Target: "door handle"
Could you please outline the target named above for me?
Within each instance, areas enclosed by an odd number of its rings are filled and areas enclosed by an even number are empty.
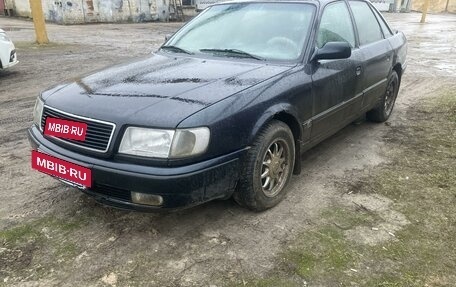
[[[357,66],[359,67],[356,67],[356,75],[359,76],[361,75],[362,71],[362,70],[361,66]]]

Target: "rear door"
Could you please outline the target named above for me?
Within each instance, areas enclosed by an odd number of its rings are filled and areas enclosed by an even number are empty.
[[[319,141],[339,129],[349,121],[348,114],[352,111],[354,106],[359,111],[361,106],[362,94],[358,86],[357,68],[360,64],[362,60],[362,56],[357,48],[355,32],[348,7],[345,1],[339,1],[331,3],[324,7],[316,37],[316,48],[322,48],[327,42],[348,42],[352,48],[352,55],[349,59],[321,60],[313,64],[312,79],[313,111],[311,135],[312,141]]]
[[[364,89],[364,93],[362,107],[365,110],[372,108],[386,91],[388,77],[392,68],[393,56],[393,52],[389,42],[385,37],[379,23],[370,6],[367,2],[352,0],[349,3],[352,11],[359,40],[360,48],[364,61],[361,72],[362,76],[362,85]]]

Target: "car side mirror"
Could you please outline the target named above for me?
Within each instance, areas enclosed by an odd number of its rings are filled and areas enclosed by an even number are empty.
[[[351,55],[352,48],[349,43],[345,42],[328,42],[321,48],[316,50],[312,58],[312,60],[320,60],[341,59],[345,59],[350,57]]]
[[[172,34],[166,34],[165,37],[165,42],[167,42],[172,36]]]

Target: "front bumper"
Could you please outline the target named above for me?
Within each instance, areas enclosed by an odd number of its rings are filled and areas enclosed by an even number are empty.
[[[173,209],[191,207],[214,199],[225,198],[229,197],[233,192],[239,177],[239,162],[245,150],[242,150],[203,162],[181,167],[154,167],[115,162],[91,157],[70,151],[59,146],[46,139],[37,128],[34,126],[28,130],[28,138],[33,149],[41,151],[50,155],[92,169],[92,188],[81,190],[102,203],[124,209],[132,209],[140,211],[146,211],[156,209]],[[159,195],[163,198],[163,204],[158,207],[132,203],[131,198],[131,191],[148,194]]]

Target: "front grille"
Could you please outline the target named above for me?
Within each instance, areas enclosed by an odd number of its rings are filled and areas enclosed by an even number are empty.
[[[48,117],[58,118],[80,122],[83,122],[87,124],[87,130],[86,137],[85,141],[80,141],[68,139],[58,139],[58,140],[86,149],[101,152],[105,152],[108,150],[115,127],[114,124],[86,118],[62,112],[55,109],[44,106],[43,113],[41,121],[41,130],[44,131],[47,116]]]
[[[113,198],[118,199],[129,202],[131,202],[131,192],[127,190],[122,189],[106,185],[97,184],[95,183],[94,187],[89,190],[95,193]]]
[[[14,62],[15,58],[16,51],[14,49],[12,52],[11,50],[10,57],[10,62]]]

